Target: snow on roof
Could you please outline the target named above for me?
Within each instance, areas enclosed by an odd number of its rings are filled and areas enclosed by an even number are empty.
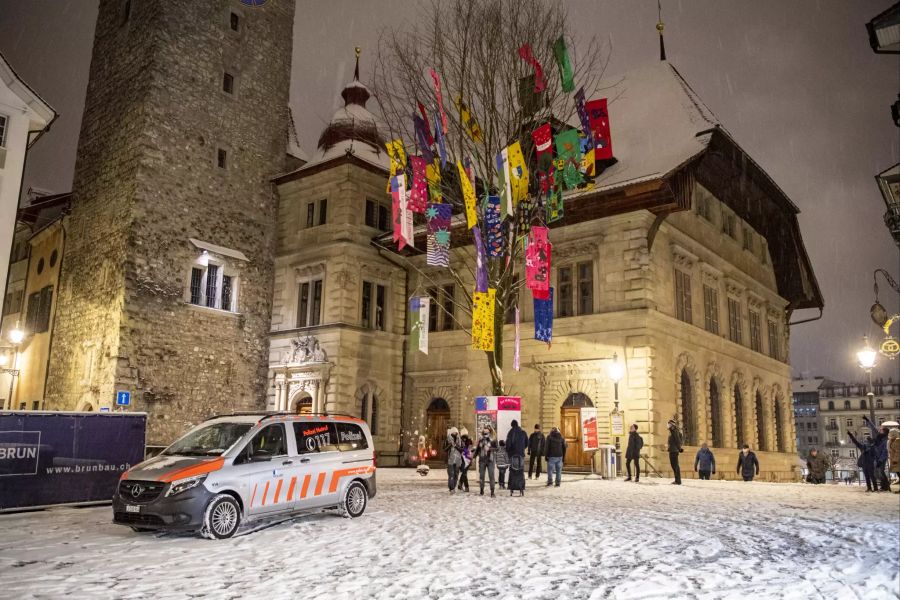
[[[33,120],[46,129],[58,116],[55,110],[45,101],[26,83],[19,76],[0,52],[0,80],[26,105],[26,109],[34,116]],[[37,136],[30,141],[30,145],[41,136]]]
[[[810,392],[819,390],[824,382],[824,379],[801,379],[791,381],[791,388],[794,393]]]
[[[287,149],[287,153],[291,156],[305,162],[309,161],[308,155],[304,151],[299,145],[298,141],[292,137],[288,143]]]
[[[297,170],[302,171],[346,154],[352,155],[379,168],[389,171],[390,167],[390,160],[385,151],[376,148],[362,141],[350,139],[339,142],[324,152],[318,149],[312,160]]]

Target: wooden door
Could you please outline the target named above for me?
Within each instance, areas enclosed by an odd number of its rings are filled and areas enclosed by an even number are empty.
[[[580,408],[561,408],[561,423],[560,430],[567,443],[567,448],[564,463],[567,467],[577,467],[590,466],[590,457],[582,449]]]
[[[449,410],[433,410],[429,409],[426,416],[426,439],[427,443],[426,448],[429,454],[429,460],[445,462],[446,458],[443,448],[444,441],[446,440],[450,414]],[[432,451],[437,453],[432,455]]]

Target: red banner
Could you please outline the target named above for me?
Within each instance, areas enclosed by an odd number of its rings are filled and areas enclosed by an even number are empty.
[[[595,160],[603,160],[613,158],[609,117],[607,109],[607,98],[588,101],[585,105],[594,139],[595,151]]]

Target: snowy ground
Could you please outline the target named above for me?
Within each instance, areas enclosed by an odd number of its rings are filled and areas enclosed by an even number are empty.
[[[479,598],[678,598],[791,599],[900,598],[900,498],[895,494],[866,494],[858,487],[687,480],[680,488],[663,479],[649,479],[638,484],[584,480],[568,475],[559,489],[531,480],[525,498],[483,496],[447,493],[443,471],[435,469],[424,479],[411,470],[382,470],[378,474],[378,494],[363,517],[352,521],[327,513],[267,523],[228,541],[211,541],[186,535],[133,533],[127,528],[110,524],[111,507],[67,508],[0,516],[0,598],[329,598],[450,599]]]

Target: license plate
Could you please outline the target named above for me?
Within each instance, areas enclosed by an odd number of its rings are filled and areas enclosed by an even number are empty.
[[[140,511],[140,506],[136,505],[126,505],[126,512],[131,513],[139,513]]]

